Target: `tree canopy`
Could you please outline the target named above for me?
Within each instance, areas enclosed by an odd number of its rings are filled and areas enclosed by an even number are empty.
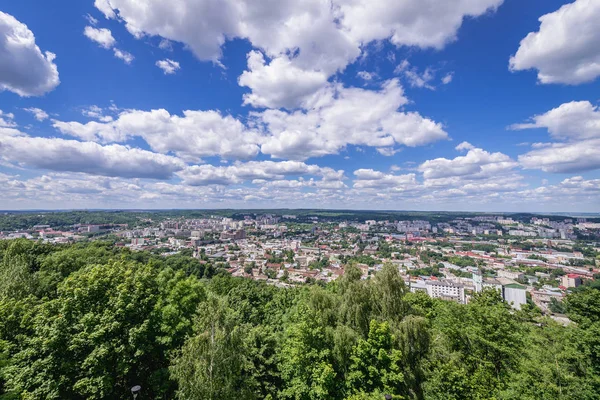
[[[306,285],[284,288],[243,278],[232,277],[211,262],[201,263],[186,253],[163,257],[147,252],[133,252],[100,242],[55,246],[23,240],[0,241],[0,399],[128,399],[132,385],[142,385],[139,399],[339,399],[360,400],[383,399],[385,394],[401,399],[600,399],[600,286],[588,285],[571,293],[562,306],[573,323],[564,327],[530,307],[514,312],[495,291],[483,291],[465,305],[434,299],[422,293],[410,293],[396,268],[388,264],[366,281],[357,267],[349,266],[342,277],[327,285]]]

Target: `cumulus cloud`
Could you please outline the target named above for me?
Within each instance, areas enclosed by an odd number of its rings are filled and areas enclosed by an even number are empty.
[[[342,26],[349,30],[351,36],[358,39],[364,43],[374,40],[379,40],[389,38],[392,43],[399,46],[415,46],[425,48],[430,47],[440,49],[450,42],[456,39],[457,32],[465,17],[476,17],[495,9],[502,4],[503,0],[460,0],[452,2],[441,2],[434,0],[407,1],[371,0],[339,1]]]
[[[113,121],[113,117],[107,114],[107,111],[117,111],[110,109],[106,110],[96,105],[90,105],[92,106],[82,108],[81,112],[85,117],[96,119],[102,122],[109,122]]]
[[[600,110],[587,101],[574,101],[569,103],[565,103],[545,113],[532,117],[532,122],[510,125],[510,129],[517,130],[539,128],[546,128],[552,137],[563,141],[554,143],[536,143],[532,145],[533,150],[520,156],[519,160],[526,169],[540,169],[547,172],[568,173],[592,170],[600,168]]]
[[[176,71],[180,69],[180,65],[179,62],[171,60],[172,59],[163,59],[165,60],[160,60],[156,62],[156,66],[160,68],[164,73],[166,75],[170,74],[174,74]]]
[[[147,35],[183,43],[200,59],[220,63],[223,45],[228,39],[247,38],[254,47],[264,52],[273,61],[249,67],[239,84],[252,88],[256,98],[249,98],[248,104],[263,106],[268,101],[272,103],[280,97],[263,92],[273,88],[267,83],[283,79],[290,74],[314,81],[316,74],[324,74],[326,79],[358,58],[364,46],[372,41],[388,39],[397,46],[411,46],[440,48],[454,40],[464,18],[477,17],[495,9],[502,4],[503,0],[458,0],[441,4],[435,0],[407,0],[401,1],[379,0],[335,0],[331,1],[309,0],[301,2],[290,0],[252,2],[248,0],[173,0],[167,8],[162,0],[151,0],[141,3],[135,0],[95,0],[95,6],[108,18],[122,20],[129,32],[137,38]],[[289,98],[283,97],[284,102],[273,107],[290,107]],[[198,25],[197,20],[205,21]]]
[[[56,171],[84,172],[90,174],[131,178],[170,179],[174,172],[181,170],[185,165],[182,161],[174,157],[119,145],[110,145],[104,146],[91,142],[83,142],[53,138],[31,137],[23,135],[19,136],[0,136],[0,157],[10,163],[41,169]]]
[[[134,60],[134,56],[132,54],[117,48],[113,48],[113,53],[116,58],[121,59],[124,63],[129,65]]]
[[[461,151],[466,150],[471,150],[475,148],[475,146],[474,146],[468,142],[464,141],[455,147],[455,150]]]
[[[315,180],[314,178],[306,179],[299,179],[273,180],[274,181],[258,180],[253,181],[253,183],[262,187],[263,188],[289,190],[296,190],[304,188],[315,188],[327,190],[340,190],[348,187],[341,181],[337,181]]]
[[[327,82],[327,74],[315,70],[296,68],[287,57],[279,57],[266,64],[262,53],[252,50],[248,55],[248,71],[244,71],[239,78],[239,84],[252,89],[251,93],[244,94],[244,103],[256,107],[277,108],[281,107],[291,109],[306,105],[311,96]]]
[[[417,186],[416,175],[412,174],[399,175],[387,174],[380,171],[376,171],[372,169],[359,169],[354,172],[355,178],[353,187],[356,189],[369,189],[392,188],[395,190],[406,190]]]
[[[403,112],[397,110],[408,102],[397,80],[385,81],[380,91],[373,91],[355,88],[345,88],[338,84],[329,86],[312,97],[307,111],[297,111],[268,110],[251,113],[248,123],[244,124],[231,116],[224,116],[216,111],[184,111],[183,116],[172,115],[163,109],[149,111],[125,110],[113,122],[109,119],[105,122],[91,121],[85,124],[78,122],[53,121],[53,125],[63,133],[86,140],[97,140],[103,142],[124,142],[133,137],[142,137],[153,150],[162,153],[172,152],[188,161],[198,161],[199,157],[218,156],[228,159],[248,159],[256,156],[260,151],[275,158],[300,160],[330,154],[335,154],[348,145],[376,147],[381,153],[390,155],[398,151],[397,146],[415,147],[446,139],[447,134],[441,125],[414,112]]]
[[[511,125],[509,129],[518,130],[538,128],[547,128],[552,137],[559,139],[579,139],[600,138],[600,111],[598,107],[593,105],[588,101],[573,101],[561,105],[543,114],[532,116],[532,122]]]
[[[346,189],[343,183],[308,179],[275,180],[250,187],[213,185],[191,186],[180,183],[141,179],[127,179],[116,177],[93,176],[81,173],[65,173],[49,172],[42,175],[29,178],[0,174],[0,183],[11,190],[0,191],[0,200],[5,207],[36,208],[66,208],[91,207],[96,208],[119,207],[145,208],[182,207],[199,208],[199,206],[210,207],[217,205],[224,207],[248,207],[252,205],[266,207],[276,204],[295,207],[308,204],[315,205],[326,203],[331,204],[340,204],[346,199],[342,189]]]
[[[441,204],[453,204],[459,206],[467,201],[471,210],[477,206],[489,209],[489,204],[512,203],[516,199],[515,194],[523,191],[527,184],[523,183],[523,177],[514,170],[519,165],[506,156],[498,153],[490,153],[474,148],[469,155],[452,159],[436,159],[425,162],[417,170],[423,174],[423,180],[419,182],[417,174],[413,173],[401,175],[368,169],[359,169],[354,172],[355,179],[352,188],[347,194],[348,198],[356,197],[366,200],[371,206],[378,205],[397,208],[397,204],[414,204],[421,208],[425,204],[437,207]],[[452,172],[442,174],[438,172],[438,168],[451,168]],[[460,164],[469,164],[468,168]],[[475,163],[480,167],[472,167]]]
[[[423,175],[426,180],[435,180],[452,178],[471,179],[484,179],[498,176],[512,171],[519,164],[501,152],[491,153],[479,148],[476,148],[465,142],[456,147],[463,149],[469,149],[466,155],[457,157],[453,159],[439,158],[426,161],[417,168]]]
[[[516,54],[510,58],[509,67],[513,71],[536,69],[539,82],[544,84],[561,83],[574,85],[592,81],[600,75],[600,16],[600,2],[593,0],[577,0],[572,3],[564,5],[556,11],[539,17],[540,27],[537,32],[530,32],[521,42]]]
[[[23,110],[28,112],[32,114],[38,121],[43,121],[50,117],[49,116],[45,111],[39,108],[31,107],[29,108],[24,108]]]
[[[415,88],[425,88],[431,90],[435,90],[434,80],[438,71],[431,67],[427,67],[421,72],[418,67],[412,66],[408,60],[404,59],[394,68],[394,73],[403,77],[405,81],[407,81],[409,86]],[[440,83],[445,85],[450,83],[453,78],[453,72],[448,72],[441,78]]]
[[[91,26],[86,26],[84,30],[84,35],[91,40],[97,43],[101,47],[105,49],[110,49],[115,45],[116,41],[112,35],[111,30],[104,28],[95,28]]]
[[[430,82],[435,78],[435,74],[430,68],[426,68],[423,73],[419,73],[417,69],[411,69],[404,71],[404,75],[406,79],[411,87],[424,88],[432,90],[436,89]]]
[[[381,90],[373,91],[356,88],[345,88],[338,84],[329,86],[311,99],[312,104],[307,111],[286,112],[279,110],[267,110],[261,113],[253,113],[254,121],[271,135],[266,137],[261,147],[262,152],[278,158],[303,159],[337,153],[347,145],[370,146],[388,150],[397,144],[411,147],[423,145],[447,138],[447,134],[441,125],[414,112],[402,112],[397,110],[408,102],[398,81],[394,79],[383,83]]]
[[[0,128],[12,128],[17,126],[17,125],[14,121],[14,114],[10,113],[7,113],[1,110],[0,111]]]
[[[7,90],[15,93],[22,97],[33,96],[40,96],[56,88],[60,82],[57,66],[54,62],[55,54],[47,51],[44,54],[36,44],[34,34],[27,26],[8,14],[0,11],[0,91]]]
[[[183,112],[183,116],[172,115],[163,109],[149,111],[131,110],[124,111],[113,121],[104,123],[93,121],[86,123],[53,121],[53,126],[65,134],[78,137],[85,140],[99,140],[103,142],[123,142],[133,137],[142,137],[153,150],[162,153],[172,152],[189,161],[198,161],[199,157],[212,156],[220,156],[225,158],[242,159],[252,158],[258,154],[261,137],[258,133],[246,127],[239,121],[231,116],[224,116],[216,111],[195,111],[187,110]]]
[[[366,81],[370,81],[374,79],[377,75],[376,73],[372,73],[367,71],[359,71],[357,74],[357,76]]]
[[[597,205],[600,201],[600,179],[585,179],[580,176],[574,176],[566,179],[555,185],[546,185],[535,188],[523,190],[513,194],[512,197],[522,203],[526,202],[536,204],[537,208],[541,205],[546,206],[554,203],[554,207],[558,210],[564,210],[565,204],[569,204],[576,207],[577,210],[588,209],[591,211],[597,210]]]
[[[97,28],[90,26],[86,26],[84,30],[84,35],[91,40],[95,42],[101,47],[108,50],[111,49],[113,50],[113,54],[116,58],[120,59],[127,64],[131,64],[135,57],[131,54],[115,47],[116,41],[112,35],[112,33],[109,29],[103,28]]]
[[[575,176],[573,177],[564,179],[559,185],[563,187],[569,189],[573,189],[593,192],[596,196],[600,196],[600,179],[591,179],[587,180],[580,176]]]
[[[343,171],[336,171],[327,167],[323,168],[316,165],[311,165],[295,161],[284,161],[280,162],[268,161],[252,161],[245,163],[237,163],[231,166],[196,165],[190,166],[177,174],[182,178],[184,183],[193,186],[208,185],[212,184],[227,185],[238,184],[247,181],[252,181],[261,180],[265,182],[268,180],[281,180],[286,177],[291,176],[301,176],[308,175],[321,176],[325,182],[343,178]]]
[[[524,168],[529,169],[540,169],[546,172],[561,173],[568,173],[589,171],[597,169],[600,169],[600,139],[593,139],[578,142],[556,143],[551,143],[546,146],[535,148],[529,152],[519,156],[519,161]]]
[[[169,7],[164,7],[160,0],[151,0],[142,4],[134,0],[95,0],[95,6],[108,18],[119,18],[124,21],[128,30],[135,36],[147,35],[158,36],[188,44],[198,58],[211,60],[221,57],[220,47],[226,39],[238,37],[249,38],[256,47],[264,48],[270,53],[281,53],[288,49],[300,48],[301,52],[310,50],[310,46],[325,46],[321,51],[326,50],[328,45],[315,40],[323,29],[332,29],[342,36],[348,31],[350,40],[362,43],[389,38],[396,45],[442,48],[446,44],[456,38],[457,31],[465,17],[477,17],[502,5],[502,0],[458,0],[450,4],[441,4],[434,0],[412,0],[400,1],[334,0],[332,4],[316,0],[311,0],[301,3],[289,0],[260,2],[203,0],[199,1],[177,0]],[[199,18],[207,23],[198,24]],[[316,26],[321,28],[311,30]]]
[[[172,51],[173,49],[172,42],[167,39],[162,39],[159,43],[158,47],[162,50],[168,51]]]

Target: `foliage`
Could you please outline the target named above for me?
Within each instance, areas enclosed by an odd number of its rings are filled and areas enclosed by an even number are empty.
[[[394,399],[599,399],[600,387],[600,286],[592,281],[572,291],[560,306],[574,323],[565,327],[531,310],[513,311],[495,291],[483,291],[464,305],[431,298],[424,293],[409,291],[395,266],[388,264],[366,281],[354,263],[369,260],[362,255],[348,261],[344,276],[329,284],[282,288],[262,282],[233,277],[204,258],[200,261],[185,253],[164,257],[148,252],[133,252],[101,242],[56,246],[22,240],[0,241],[0,399],[128,399],[131,385],[142,385],[142,398],[223,399],[295,399],[372,400],[391,394]],[[441,261],[433,251],[430,260]],[[284,253],[282,258],[289,259],[294,254]]]

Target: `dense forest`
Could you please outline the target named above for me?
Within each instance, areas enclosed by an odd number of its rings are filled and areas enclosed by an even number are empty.
[[[572,323],[565,327],[540,314],[533,306],[514,312],[495,291],[484,291],[466,305],[431,299],[426,294],[410,293],[395,268],[386,266],[370,280],[360,280],[360,271],[350,266],[343,277],[330,284],[283,288],[232,276],[217,265],[182,254],[164,257],[145,252],[133,252],[101,242],[58,246],[22,240],[0,241],[0,399],[131,399],[130,387],[137,385],[143,387],[137,399],[383,399],[385,394],[401,399],[600,399],[600,288],[590,284],[569,295],[563,304]]]

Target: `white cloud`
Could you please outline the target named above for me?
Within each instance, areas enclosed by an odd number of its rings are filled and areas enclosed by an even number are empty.
[[[357,74],[357,76],[366,81],[370,81],[374,79],[377,75],[376,73],[371,73],[367,71],[359,71]]]
[[[179,62],[174,61],[170,59],[163,59],[165,60],[160,60],[156,62],[156,66],[163,70],[163,71],[165,75],[169,74],[173,74],[178,70],[180,69],[180,65]]]
[[[395,74],[400,75],[406,80],[411,87],[424,88],[431,90],[435,90],[433,83],[436,77],[436,70],[431,67],[426,67],[424,71],[420,72],[416,66],[411,66],[410,62],[406,59],[404,59],[395,67],[394,72]],[[451,82],[453,77],[453,72],[450,72],[441,78],[441,84],[447,84]]]
[[[86,26],[84,30],[84,35],[91,40],[95,42],[101,47],[105,49],[109,49],[113,47],[116,42],[110,30],[105,28],[95,28],[91,26]]]
[[[224,185],[240,184],[246,181],[254,181],[281,180],[286,177],[291,176],[302,176],[307,175],[322,176],[324,181],[333,181],[343,178],[343,171],[335,171],[330,168],[323,168],[316,165],[309,165],[302,162],[292,161],[284,161],[280,162],[268,161],[252,161],[245,163],[239,163],[229,166],[197,165],[190,166],[177,174],[183,179],[184,184],[195,186],[215,184]]]
[[[121,50],[117,48],[113,48],[113,52],[115,57],[120,59],[124,61],[125,63],[129,65],[134,60],[134,56],[131,54],[125,51]]]
[[[405,190],[413,188],[418,185],[415,174],[396,175],[388,174],[370,169],[359,169],[354,172],[355,178],[353,187],[356,189],[370,189],[391,188],[395,190]]]
[[[129,65],[134,60],[134,56],[128,52],[114,47],[116,45],[116,41],[112,35],[111,30],[104,28],[95,28],[91,26],[86,26],[84,30],[84,35],[91,40],[95,42],[101,47],[105,49],[112,49],[113,53],[116,58],[120,59]],[[103,0],[108,4],[109,4],[108,0]]]
[[[15,93],[22,97],[33,96],[40,96],[56,88],[60,82],[57,67],[54,63],[55,54],[50,52],[42,53],[40,49],[36,44],[34,35],[27,26],[10,15],[0,11],[0,91],[7,90]]]
[[[475,146],[474,146],[468,142],[464,141],[463,142],[456,146],[455,149],[456,150],[461,151],[466,150],[470,150],[475,149]]]
[[[309,95],[306,80],[314,83],[317,74],[324,74],[325,80],[357,59],[366,45],[372,41],[388,39],[397,46],[433,47],[439,49],[456,38],[456,34],[465,17],[477,17],[499,6],[504,0],[458,0],[441,4],[435,0],[405,0],[401,1],[381,0],[308,0],[300,2],[293,0],[271,0],[258,2],[247,0],[172,0],[167,8],[162,0],[149,0],[142,2],[135,0],[96,0],[95,5],[106,17],[123,21],[131,34],[138,38],[147,35],[183,43],[201,60],[209,60],[219,64],[222,54],[222,46],[228,39],[247,38],[255,49],[259,49],[274,61],[279,60],[276,65],[266,64],[251,66],[239,83],[257,92],[246,103],[261,106],[268,102],[274,107],[298,107],[297,102],[292,106],[291,99],[284,96],[272,94],[275,88],[269,82],[287,80],[286,75],[300,76],[304,84],[301,97]],[[286,105],[273,103],[280,98],[287,101]]]
[[[376,151],[380,154],[387,157],[390,157],[401,151],[401,149],[397,149],[392,147],[381,147],[376,149]]]
[[[39,108],[31,107],[29,108],[24,108],[23,110],[28,112],[34,115],[34,117],[39,121],[43,121],[50,117],[49,116],[45,111]]]
[[[410,68],[410,62],[406,59],[404,59],[395,67],[394,72],[395,74],[399,74],[405,71]]]
[[[600,168],[600,110],[587,101],[568,102],[543,114],[534,116],[531,123],[515,124],[508,128],[517,130],[539,128],[546,128],[553,138],[565,141],[557,143],[532,143],[533,150],[520,156],[519,160],[525,169],[540,169],[547,172],[568,173],[592,170]]]
[[[287,0],[266,2],[198,0],[175,0],[166,8],[160,0],[149,0],[143,3],[132,0],[96,0],[95,5],[107,18],[119,18],[124,21],[128,30],[135,36],[147,35],[158,36],[187,44],[199,59],[216,60],[221,56],[220,48],[226,39],[238,37],[247,38],[256,46],[267,50],[268,54],[281,54],[290,49],[299,48],[301,53],[315,51],[321,54],[331,53],[329,45],[318,39],[325,30],[331,30],[329,37],[339,42],[350,41],[365,43],[389,38],[396,45],[440,48],[456,38],[456,33],[466,16],[477,17],[501,5],[503,0],[458,0],[449,4],[441,4],[434,0],[375,1],[359,0],[335,0],[331,3],[314,0],[299,2]],[[206,23],[197,24],[200,19]],[[334,49],[343,47],[337,44]]]
[[[14,114],[10,113],[7,113],[1,110],[0,111],[0,128],[12,128],[17,126],[17,125],[14,121]]]
[[[158,47],[163,50],[167,51],[171,51],[173,50],[172,46],[172,42],[166,39],[162,39],[159,43]]]
[[[81,111],[84,116],[91,118],[96,119],[102,122],[109,122],[113,121],[113,116],[106,114],[107,110],[95,105],[91,105],[91,106],[83,108]],[[112,111],[109,108],[108,111]]]
[[[348,187],[341,181],[334,181],[316,180],[312,178],[308,179],[303,179],[301,178],[296,180],[292,179],[267,181],[263,180],[255,180],[253,183],[262,187],[262,188],[290,190],[295,190],[305,188],[315,188],[329,190],[340,190]]]
[[[132,137],[142,137],[155,152],[166,153],[172,152],[190,161],[198,161],[199,157],[212,156],[220,156],[226,158],[252,158],[258,154],[261,138],[258,133],[245,127],[242,123],[230,116],[222,116],[218,111],[195,111],[187,110],[183,112],[183,116],[172,115],[163,109],[148,111],[128,110],[121,113],[114,121],[103,123],[92,121],[88,123],[53,121],[53,125],[63,133],[81,138],[85,140],[100,140],[104,142],[124,142]]]
[[[510,129],[517,130],[539,128],[547,128],[552,137],[559,139],[579,139],[600,138],[600,111],[598,107],[593,105],[587,101],[573,101],[561,105],[543,114],[532,117],[532,122],[528,123],[510,125]]]
[[[595,211],[600,201],[600,179],[591,179],[587,180],[580,176],[576,176],[562,180],[559,184],[547,186],[542,186],[535,188],[521,191],[512,195],[523,204],[524,203],[535,204],[538,210],[540,206],[544,208],[552,204],[557,211],[563,211],[569,208],[572,210],[586,210]]]
[[[586,191],[594,192],[598,196],[600,196],[600,179],[593,179],[587,180],[580,176],[574,176],[576,177],[567,178],[563,180],[559,185],[563,187],[569,189],[576,189]]]
[[[386,153],[399,151],[396,146],[419,146],[448,138],[441,125],[414,112],[402,112],[397,109],[408,102],[396,79],[384,83],[380,92],[354,88],[344,88],[338,84],[327,87],[311,99],[308,111],[287,112],[279,110],[269,110],[251,113],[250,120],[246,125],[231,116],[222,116],[218,111],[184,111],[183,116],[171,115],[164,109],[151,111],[125,110],[115,120],[104,123],[93,121],[86,123],[53,121],[54,126],[63,133],[87,140],[99,140],[103,142],[124,142],[132,137],[142,137],[154,151],[162,153],[172,152],[185,159],[197,161],[198,157],[215,156],[232,159],[248,159],[257,155],[259,151],[277,158],[302,160],[307,158],[337,153],[348,144],[375,147]]]
[[[600,16],[600,3],[596,0],[577,0],[572,3],[564,5],[556,11],[539,17],[540,25],[539,31],[529,33],[521,42],[516,54],[510,58],[510,67],[511,71],[537,69],[539,82],[546,84],[554,83],[579,84],[592,81],[600,75]]]
[[[524,168],[529,169],[540,169],[546,172],[561,173],[567,173],[580,172],[600,169],[600,139],[589,139],[581,141],[562,143],[551,143],[546,146],[535,148],[529,152],[519,156],[519,161]]]
[[[0,191],[0,200],[6,208],[39,208],[42,204],[46,209],[55,208],[80,208],[84,206],[90,208],[168,208],[228,207],[271,206],[275,204],[296,207],[306,204],[341,204],[346,200],[343,190],[347,188],[340,182],[326,182],[314,179],[280,180],[261,183],[257,183],[258,187],[226,186],[218,185],[192,186],[161,181],[95,176],[78,173],[62,173],[50,172],[43,175],[25,179],[14,176],[0,174],[0,183],[11,190]]]
[[[88,13],[83,17],[86,19],[90,25],[95,26],[98,24],[98,20]]]
[[[111,19],[116,17],[114,16],[116,16],[111,5],[110,0],[95,0],[94,5],[97,9],[103,13],[107,19]]]
[[[496,8],[502,4],[503,0],[459,0],[451,2],[440,2],[436,0],[404,1],[374,0],[339,1],[342,26],[349,30],[351,36],[364,43],[374,40],[379,40],[389,38],[391,42],[399,46],[415,46],[423,48],[431,47],[440,49],[450,42],[456,39],[456,34],[466,16],[476,17]]]
[[[181,170],[185,165],[182,161],[174,157],[119,145],[110,145],[104,146],[91,142],[83,142],[53,138],[31,137],[23,135],[19,136],[0,136],[0,157],[7,162],[30,167],[55,171],[63,171],[80,172],[97,175],[137,178],[167,179],[171,178],[174,172]]]
[[[461,145],[456,148],[460,150],[469,149],[466,155],[457,157],[453,159],[439,158],[426,161],[417,168],[422,173],[426,180],[445,179],[455,177],[459,178],[478,179],[488,178],[512,171],[512,170],[519,165],[508,156],[500,152],[490,153],[482,149],[475,148],[464,141]]]
[[[420,74],[414,67],[413,69],[405,70],[404,75],[408,82],[411,87],[424,88],[434,90],[435,88],[430,82],[435,78],[435,74],[430,68],[426,68],[424,72]]]
[[[263,54],[257,51],[251,51],[248,55],[248,71],[244,71],[239,78],[239,85],[248,87],[253,91],[244,95],[244,103],[257,107],[277,108],[281,107],[291,109],[305,105],[312,95],[328,81],[325,73],[314,70],[297,68],[287,57],[277,57],[266,65]]]
[[[360,146],[364,145],[379,148],[389,148],[402,145],[412,147],[423,145],[448,138],[441,125],[414,112],[402,112],[397,110],[408,102],[397,80],[391,80],[383,83],[381,91],[373,91],[356,88],[345,88],[338,84],[330,86],[320,92],[311,99],[312,104],[307,111],[286,112],[279,110],[267,110],[261,113],[252,113],[255,120],[269,136],[265,135],[265,139],[261,147],[262,152],[278,158],[303,159],[337,153],[349,144]]]

